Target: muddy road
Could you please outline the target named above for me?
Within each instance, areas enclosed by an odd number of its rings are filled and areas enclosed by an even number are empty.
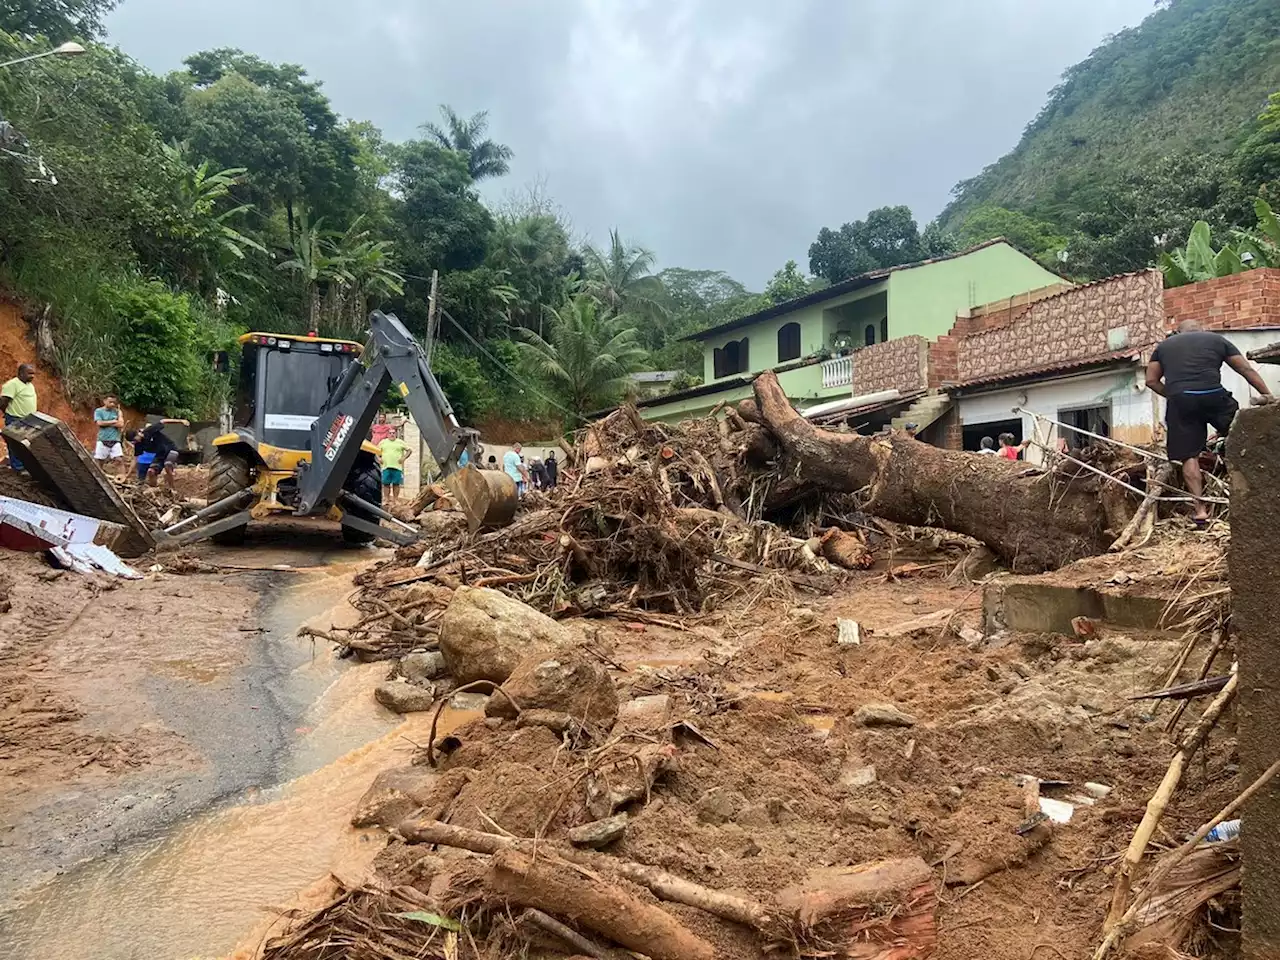
[[[219,574],[153,573],[143,583],[97,584],[71,574],[53,575],[39,558],[3,554],[9,609],[0,618],[0,955],[37,959],[91,955],[105,958],[191,956],[210,943],[231,944],[246,926],[244,898],[222,937],[185,939],[179,930],[158,930],[159,942],[130,935],[152,906],[172,903],[181,876],[203,882],[203,898],[182,903],[195,929],[218,925],[208,903],[237,883],[236,862],[260,858],[275,845],[300,846],[281,820],[305,827],[298,811],[315,808],[309,836],[338,837],[322,810],[289,798],[308,793],[292,783],[395,728],[397,719],[369,703],[375,673],[335,660],[327,646],[295,637],[300,624],[341,622],[353,573],[376,557],[376,551],[346,549],[327,529],[296,525],[261,531],[244,549],[203,548],[200,558],[224,566]],[[328,869],[327,850],[317,849],[282,873],[284,895]],[[334,809],[349,817],[350,793],[368,785],[355,764],[349,788],[330,782],[311,796],[332,794]],[[243,889],[257,910],[275,891]],[[126,925],[109,930],[112,917]]]

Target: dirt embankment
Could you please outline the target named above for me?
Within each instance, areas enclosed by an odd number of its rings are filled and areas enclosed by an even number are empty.
[[[62,381],[38,358],[35,345],[30,338],[30,329],[19,307],[13,303],[0,300],[0,382],[4,382],[15,375],[19,364],[32,363],[36,371],[35,383],[40,411],[61,420],[70,425],[81,442],[92,452],[96,440],[96,429],[93,418],[94,402],[74,405],[69,401]],[[125,409],[126,423],[142,423],[146,417],[138,410]]]

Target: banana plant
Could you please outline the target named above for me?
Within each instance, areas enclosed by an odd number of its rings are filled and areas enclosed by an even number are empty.
[[[1250,267],[1280,267],[1280,220],[1266,200],[1258,198],[1255,203],[1255,212],[1258,222],[1256,229],[1252,231],[1237,231],[1238,246],[1242,256],[1246,253],[1251,255]]]
[[[1185,247],[1160,254],[1159,266],[1164,274],[1166,287],[1175,287],[1242,272],[1248,268],[1239,251],[1225,245],[1219,252],[1213,249],[1210,226],[1202,220],[1194,224]]]

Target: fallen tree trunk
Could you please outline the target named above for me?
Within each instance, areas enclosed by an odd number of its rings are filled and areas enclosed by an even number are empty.
[[[714,960],[714,950],[708,942],[697,936],[668,913],[594,874],[543,853],[538,859],[514,849],[499,850],[493,857],[488,881],[492,888],[509,902],[566,917],[630,949],[659,960]]]
[[[866,513],[904,524],[939,527],[970,536],[989,546],[1005,565],[1017,572],[1040,572],[1086,556],[1104,554],[1117,533],[1107,534],[1108,515],[1099,491],[1100,478],[1066,478],[1028,469],[1025,463],[941,449],[901,435],[874,437],[829,432],[815,427],[795,411],[771,370],[754,380],[755,403],[738,409],[748,422],[760,418],[784,452],[784,477],[793,477],[808,486],[834,492],[852,492],[867,489],[870,495],[864,507]]]
[[[823,949],[817,955],[856,960],[914,960],[931,956],[937,945],[936,917],[938,898],[932,870],[919,857],[878,861],[851,866],[814,870],[803,883],[780,891],[779,907],[794,920],[801,944]]]
[[[771,919],[764,906],[757,902],[705,887],[652,866],[593,852],[579,850],[542,841],[524,840],[476,831],[436,821],[411,819],[401,824],[396,830],[407,842],[437,844],[489,855],[505,849],[517,849],[531,854],[548,853],[589,869],[617,874],[634,883],[647,887],[661,899],[698,908],[721,918],[760,930],[769,930]]]

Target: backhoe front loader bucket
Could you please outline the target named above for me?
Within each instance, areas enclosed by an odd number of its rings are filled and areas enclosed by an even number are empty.
[[[481,470],[469,465],[442,479],[442,484],[455,499],[467,518],[471,532],[483,527],[490,528],[502,527],[510,523],[514,517],[519,499],[515,482],[503,472],[491,470]]]

